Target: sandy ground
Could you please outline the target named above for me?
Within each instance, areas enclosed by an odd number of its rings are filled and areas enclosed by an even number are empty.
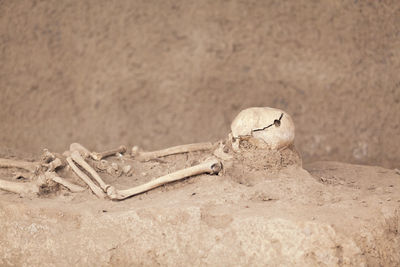
[[[223,172],[219,175],[201,175],[163,186],[120,202],[97,199],[91,192],[71,193],[60,187],[42,193],[39,197],[18,195],[0,191],[0,266],[39,266],[46,265],[65,266],[124,266],[185,265],[189,262],[193,265],[230,266],[247,265],[350,266],[394,266],[400,264],[398,251],[400,244],[400,175],[394,171],[380,167],[355,165],[333,162],[316,162],[302,167],[298,153],[292,148],[279,152],[249,150],[244,154],[237,154],[232,161],[225,162]],[[125,164],[134,167],[131,176],[107,170],[94,161],[88,162],[98,170],[104,180],[120,189],[135,186],[167,173],[199,163],[210,155],[204,151],[187,154],[166,157],[159,160],[141,163],[128,156],[108,158],[102,165],[118,164],[120,170]],[[1,169],[0,179],[10,179],[16,169]],[[67,170],[58,173],[78,184],[84,185]]]

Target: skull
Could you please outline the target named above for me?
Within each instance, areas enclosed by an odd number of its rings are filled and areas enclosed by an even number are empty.
[[[295,127],[291,117],[284,111],[278,109],[267,107],[254,107],[243,110],[239,113],[233,121],[231,125],[231,132],[236,148],[239,148],[239,142],[244,139],[256,139],[258,144],[257,146],[266,147],[273,150],[277,150],[288,146],[293,143],[295,135]]]

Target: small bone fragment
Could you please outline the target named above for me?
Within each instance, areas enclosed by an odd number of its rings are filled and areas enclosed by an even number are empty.
[[[112,163],[111,166],[115,171],[118,171],[119,169],[119,167],[117,163]]]
[[[45,163],[49,163],[54,160],[56,159],[54,158],[56,158],[54,154],[48,151],[50,150],[47,149],[42,150],[44,151],[42,157],[41,161]]]
[[[102,161],[97,161],[93,162],[94,167],[96,170],[97,171],[103,171],[107,170],[107,169],[109,166],[108,162],[105,160],[100,160]]]
[[[31,172],[35,172],[35,171],[38,167],[40,164],[41,163],[33,162],[21,161],[17,160],[7,159],[0,158],[0,167],[7,168],[15,168],[24,169]]]
[[[69,157],[66,159],[72,170],[86,183],[96,196],[103,199],[105,196],[104,192],[84,173],[76,166],[71,157]]]
[[[232,133],[231,132],[228,136],[228,138],[231,142],[232,150],[236,153],[240,153],[240,149],[239,146],[240,144],[240,140],[233,137]]]
[[[62,161],[58,158],[56,158],[48,164],[48,169],[47,171],[51,172],[60,167],[64,165],[63,164]]]
[[[36,183],[32,182],[21,183],[19,182],[12,182],[0,179],[0,189],[14,193],[21,194],[38,194],[39,192],[39,187]]]
[[[115,174],[115,170],[110,166],[108,166],[106,170],[107,173],[111,175],[114,175]]]
[[[127,165],[123,167],[122,170],[125,175],[130,175],[131,173],[132,167],[129,165]]]
[[[100,170],[104,170],[107,169],[108,163],[106,160],[101,160],[98,165],[98,167]]]
[[[45,174],[46,178],[47,178],[59,184],[60,184],[68,189],[72,192],[81,192],[85,190],[86,189],[82,187],[74,184],[70,182],[63,178],[57,176],[56,173],[52,172],[46,172]]]
[[[222,144],[220,144],[216,150],[214,150],[213,154],[218,158],[225,161],[228,161],[233,159],[233,156],[229,154],[224,152],[224,145]]]
[[[105,192],[106,192],[106,188],[108,187],[101,178],[98,174],[82,157],[77,151],[76,151],[71,154],[71,158],[92,176],[97,182],[100,186],[101,189]]]
[[[99,153],[95,152],[90,153],[90,156],[95,160],[101,160],[104,158],[118,154],[124,154],[127,150],[125,146],[120,146],[119,148]]]
[[[86,158],[90,156],[90,151],[86,148],[80,144],[78,143],[72,143],[70,146],[70,150],[71,152],[78,151],[80,155],[84,158]]]
[[[161,150],[149,152],[139,152],[137,147],[133,147],[132,150],[132,156],[140,161],[148,161],[154,159],[171,155],[192,152],[197,151],[201,151],[210,150],[214,147],[212,143],[208,142],[204,143],[196,143],[177,146],[176,146]]]
[[[191,167],[180,170],[158,178],[145,184],[130,189],[122,190],[116,190],[114,187],[110,186],[107,191],[107,195],[113,200],[122,200],[129,197],[145,192],[162,185],[168,183],[204,173],[215,174],[220,172],[222,168],[220,161],[215,158],[213,158],[202,163]]]

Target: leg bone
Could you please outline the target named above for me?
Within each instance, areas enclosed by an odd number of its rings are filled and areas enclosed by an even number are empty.
[[[7,168],[15,168],[24,169],[28,171],[33,172],[37,169],[40,164],[35,162],[20,161],[18,160],[6,159],[0,158],[0,167]]]
[[[91,175],[97,182],[100,186],[101,190],[102,189],[105,193],[108,186],[101,178],[98,174],[82,157],[78,152],[74,152],[71,154],[71,158],[79,165]]]
[[[185,153],[197,151],[201,151],[210,150],[214,147],[212,143],[206,142],[208,143],[199,143],[189,144],[172,147],[165,149],[156,151],[148,152],[138,152],[136,147],[135,146],[132,150],[132,155],[137,159],[140,161],[147,161],[158,158],[163,157],[170,155]]]
[[[93,192],[94,194],[100,198],[104,198],[105,196],[104,192],[84,173],[76,166],[72,159],[73,158],[68,157],[66,160],[74,172],[86,183]]]
[[[0,179],[0,189],[14,193],[21,194],[38,194],[39,192],[39,187],[36,183],[32,182],[21,183],[17,182],[12,182]]]
[[[122,154],[126,152],[126,150],[127,150],[125,146],[120,146],[119,148],[115,149],[114,149],[100,153],[93,152],[89,155],[95,160],[101,160],[106,157],[112,156],[117,154],[120,153]]]
[[[122,190],[117,190],[112,186],[108,188],[107,193],[110,199],[117,200],[122,200],[129,197],[145,192],[162,185],[168,183],[179,180],[196,175],[205,173],[214,174],[218,173],[222,167],[220,161],[214,158],[200,164],[184,169],[180,170],[158,178],[145,184],[130,189]]]

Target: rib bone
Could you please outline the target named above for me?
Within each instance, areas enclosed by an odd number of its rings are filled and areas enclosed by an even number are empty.
[[[100,198],[104,198],[105,196],[104,192],[84,173],[76,166],[71,157],[68,157],[66,160],[74,172],[86,183],[93,192],[94,194]]]
[[[177,146],[176,146],[161,150],[149,152],[139,152],[137,151],[137,147],[133,147],[132,150],[132,156],[133,156],[140,161],[147,161],[158,158],[163,157],[170,155],[185,153],[197,151],[202,151],[209,150],[213,149],[213,144],[209,142],[205,142],[207,143],[196,143]]]
[[[89,155],[95,160],[101,160],[106,157],[112,156],[116,154],[121,153],[121,154],[125,153],[127,149],[126,148],[125,146],[120,146],[119,148],[99,153],[95,152],[93,152]]]
[[[41,163],[33,162],[21,161],[17,160],[7,159],[0,158],[0,167],[7,168],[15,168],[24,169],[28,171],[33,172],[37,169],[40,164]]]
[[[130,189],[122,190],[117,190],[111,186],[107,189],[107,194],[111,200],[122,200],[129,197],[145,192],[162,185],[168,183],[179,180],[196,175],[205,173],[214,174],[218,173],[222,168],[220,161],[214,158],[213,158],[195,166],[183,169],[169,174],[158,178],[145,184]]]

